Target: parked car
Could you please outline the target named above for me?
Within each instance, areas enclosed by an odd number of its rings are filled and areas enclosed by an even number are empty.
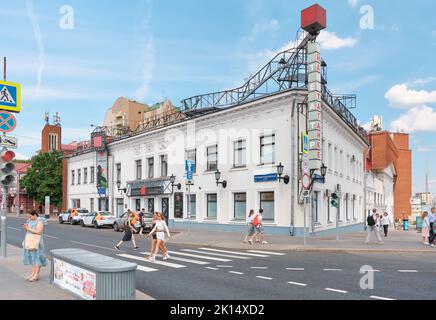
[[[119,232],[120,232],[124,231],[124,223],[127,212],[124,212],[120,217],[116,218],[113,225],[114,231]],[[151,231],[153,216],[153,214],[147,211],[143,217],[143,221],[142,222],[145,230]],[[136,233],[139,233],[141,225],[140,226],[139,218],[139,214],[136,212],[134,212],[135,217],[132,222],[135,227],[136,231]]]
[[[97,212],[92,212],[82,217],[81,223],[82,227],[89,226],[94,226],[95,228],[99,228],[104,226],[108,226],[112,227],[116,218],[111,212],[107,211],[101,211]]]
[[[76,217],[81,215],[85,213],[89,213],[90,212],[86,209],[82,209],[80,208],[78,209],[69,209],[68,211],[62,212],[63,213],[59,214],[58,219],[59,224],[68,223],[75,224],[79,221],[76,221],[80,218],[73,219]]]
[[[71,223],[72,225],[76,225],[81,224],[83,217],[89,214],[89,211],[87,210],[77,210],[77,214],[72,217]]]

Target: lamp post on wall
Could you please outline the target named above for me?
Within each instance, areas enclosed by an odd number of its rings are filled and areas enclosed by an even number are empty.
[[[125,193],[127,192],[127,188],[121,188],[121,181],[119,180],[117,180],[116,184],[119,192],[122,191]]]
[[[285,184],[289,184],[290,180],[290,179],[289,175],[284,175],[286,176],[282,177],[284,169],[284,167],[280,161],[280,163],[277,167],[277,172],[279,184],[280,183],[282,179],[283,180]]]
[[[221,178],[221,173],[217,168],[217,171],[215,172],[215,176],[217,187],[220,184],[224,187],[222,188],[226,188],[227,184],[227,180],[219,181]]]
[[[174,187],[177,187],[178,190],[181,190],[181,183],[175,184],[175,180],[176,178],[174,174],[173,173],[170,177],[170,181],[172,188],[172,194],[174,191]]]

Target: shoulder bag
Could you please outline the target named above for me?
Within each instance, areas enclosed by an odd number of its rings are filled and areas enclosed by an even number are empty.
[[[31,233],[27,233],[25,238],[24,245],[24,249],[30,251],[37,251],[39,248],[40,243],[41,239],[41,235]]]

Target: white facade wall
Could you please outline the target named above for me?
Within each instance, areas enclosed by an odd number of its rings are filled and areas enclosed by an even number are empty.
[[[191,193],[196,195],[196,219],[190,222],[192,226],[210,228],[238,226],[245,229],[245,220],[236,220],[234,214],[234,193],[246,193],[246,215],[250,209],[259,210],[261,192],[274,192],[274,218],[265,222],[265,227],[288,234],[291,229],[295,235],[302,234],[303,220],[303,207],[298,201],[299,195],[298,182],[299,172],[298,165],[301,149],[300,137],[296,133],[305,129],[305,115],[295,109],[293,126],[292,111],[295,102],[302,102],[306,96],[301,93],[282,93],[277,95],[211,114],[109,144],[108,178],[109,186],[108,194],[110,210],[117,212],[116,199],[122,200],[125,208],[135,209],[136,199],[141,199],[141,207],[147,208],[147,198],[153,198],[156,211],[162,211],[162,198],[169,198],[169,219],[177,226],[187,222],[187,204],[185,180],[185,151],[196,148],[197,166]],[[309,205],[308,226],[313,233],[334,228],[336,221],[336,209],[330,206],[330,216],[328,210],[330,200],[327,196],[326,189],[332,192],[337,184],[342,184],[342,193],[340,227],[354,226],[365,221],[363,198],[363,173],[364,153],[367,147],[363,141],[328,107],[324,105],[323,120],[324,162],[329,167],[325,184],[315,182],[313,191],[317,198],[318,214],[315,214],[315,205]],[[136,179],[136,160],[142,160],[142,179],[148,178],[147,158],[154,157],[154,178],[160,178],[160,155],[168,155],[168,175],[175,174],[177,183],[182,183],[182,189],[174,192],[184,192],[183,207],[184,218],[174,217],[174,195],[166,194],[157,196],[129,197],[123,192],[117,191],[115,165],[121,163],[121,185],[123,189],[131,181]],[[73,185],[69,183],[68,200],[70,205],[72,199],[81,199],[81,204],[89,204],[89,198],[98,198],[96,185]],[[206,148],[218,144],[218,168],[221,173],[221,180],[227,180],[227,189],[216,185],[214,171],[206,172]],[[260,136],[275,134],[275,163],[262,165],[260,161]],[[69,179],[72,171],[82,168],[96,164],[96,152],[90,152],[85,154],[69,158]],[[254,182],[254,175],[276,173],[279,162],[284,166],[284,175],[289,175],[292,179],[288,185],[278,181],[266,182]],[[246,168],[233,168],[233,143],[240,139],[246,140]],[[217,219],[207,218],[207,195],[211,193],[217,193]],[[329,154],[328,144],[337,149],[337,154]],[[345,208],[347,192],[349,213],[347,218]]]

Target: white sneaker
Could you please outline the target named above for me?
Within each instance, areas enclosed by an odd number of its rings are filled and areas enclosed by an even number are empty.
[[[155,259],[155,256],[154,255],[149,258],[148,259],[149,261],[153,261],[154,263]]]
[[[435,244],[431,244],[430,246],[433,247],[435,247]]]
[[[163,258],[163,260],[168,260],[170,257],[169,253],[168,255],[167,253]]]
[[[244,241],[244,243],[248,243],[248,240],[244,239],[243,243]]]
[[[265,245],[269,243],[266,241],[262,241],[262,245],[263,244]]]
[[[427,242],[425,242],[424,245],[429,245],[429,243]]]
[[[253,240],[251,240],[250,238],[249,243],[253,245],[253,243],[254,245]]]

